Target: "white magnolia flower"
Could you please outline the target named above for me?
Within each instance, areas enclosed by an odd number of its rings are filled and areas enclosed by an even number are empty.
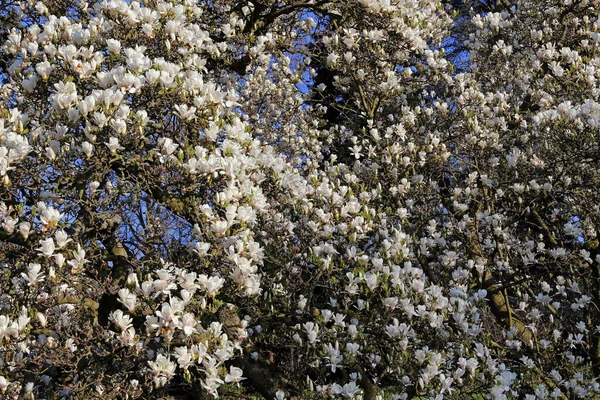
[[[106,42],[107,47],[110,53],[115,54],[119,54],[121,50],[121,42],[115,39],[107,39]]]
[[[5,229],[8,234],[12,234],[18,222],[18,218],[6,217],[2,223],[2,227]]]
[[[136,302],[137,298],[135,294],[130,292],[128,288],[123,288],[118,291],[119,301],[120,302],[131,312],[133,312],[136,306]]]
[[[196,328],[197,323],[198,323],[194,315],[195,314],[187,313],[182,316],[182,317],[179,322],[179,327],[184,331],[185,335],[189,336],[190,335],[199,331]]]
[[[61,249],[68,243],[72,241],[64,230],[57,230],[55,233],[54,237],[56,241],[56,245],[57,245],[59,249]]]
[[[119,150],[123,150],[125,148],[119,144],[119,139],[115,137],[110,137],[108,142],[103,143],[109,148],[110,152],[114,154]]]
[[[209,297],[211,297],[215,295],[223,286],[225,281],[223,278],[216,276],[212,276],[207,280],[206,285],[206,292]]]
[[[31,224],[29,222],[25,221],[24,221],[19,224],[19,232],[25,240],[27,239],[30,233],[31,228]]]
[[[89,262],[89,260],[85,259],[86,252],[82,249],[80,244],[77,244],[77,250],[73,252],[73,259],[66,262],[72,267],[71,272],[74,273],[78,273],[84,268],[85,264]]]
[[[168,358],[160,354],[156,356],[156,361],[149,361],[148,363],[153,373],[157,376],[162,376],[169,379],[174,375],[176,368],[175,363],[171,362],[169,358]]]
[[[226,375],[225,380],[226,383],[238,383],[242,380],[247,379],[242,377],[243,373],[242,369],[232,366],[231,366],[228,374]]]
[[[36,263],[30,263],[27,268],[27,274],[21,273],[22,277],[27,281],[28,287],[44,281],[45,277],[41,272],[41,265]]]
[[[0,315],[0,343],[3,339],[11,337],[16,338],[18,335],[18,323],[15,321],[11,322],[9,318],[4,315]]]
[[[109,316],[109,320],[113,322],[121,331],[124,331],[131,327],[132,327],[133,319],[129,316],[123,313],[124,312],[120,310],[116,310],[112,312],[111,312]]]
[[[10,384],[10,383],[5,377],[0,375],[0,392],[5,392],[8,387]]]
[[[54,242],[52,238],[46,238],[48,239],[40,240],[40,245],[42,246],[36,249],[37,250],[45,256],[49,257],[53,255],[55,248]]]
[[[94,150],[94,146],[90,143],[86,141],[85,141],[81,144],[81,148],[84,153],[88,159],[92,155]]]
[[[64,214],[60,212],[52,207],[45,207],[45,205],[42,211],[41,209],[40,219],[44,225],[52,225],[58,222],[62,218]],[[39,209],[39,205],[38,203],[38,207]]]

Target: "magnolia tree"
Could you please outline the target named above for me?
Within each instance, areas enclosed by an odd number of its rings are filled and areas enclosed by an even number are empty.
[[[366,400],[468,398],[574,399],[600,397],[600,189],[600,0],[441,1],[437,0],[263,0],[33,1],[1,0],[0,24],[0,397],[8,399],[136,399],[165,398],[288,399],[361,398]]]

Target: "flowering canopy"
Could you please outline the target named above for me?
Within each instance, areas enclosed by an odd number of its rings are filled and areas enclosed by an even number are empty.
[[[489,398],[563,399],[600,397],[600,190],[600,0],[453,1],[454,8],[439,0],[265,0],[31,1],[1,0],[0,24],[0,394],[1,398],[263,398],[462,399],[471,394]]]

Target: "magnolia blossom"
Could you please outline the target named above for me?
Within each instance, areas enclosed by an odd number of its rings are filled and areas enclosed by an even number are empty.
[[[238,383],[243,380],[247,378],[242,378],[243,372],[240,368],[239,368],[232,366],[231,366],[229,370],[229,372],[225,377],[224,381],[227,383],[234,382],[234,383]]]
[[[42,222],[46,225],[51,225],[57,222],[62,218],[64,214],[59,212],[59,211],[52,207],[46,207],[42,202],[42,208],[40,218]]]
[[[26,280],[29,286],[30,286],[43,281],[45,277],[41,273],[41,265],[36,263],[30,263],[27,269],[27,273],[21,273],[22,277]]]
[[[113,154],[120,150],[124,149],[124,147],[119,144],[119,139],[115,137],[110,137],[108,142],[104,143]]]
[[[130,292],[127,288],[123,288],[118,291],[119,300],[130,312],[134,311],[134,310],[136,306],[136,300],[137,298],[135,294]]]
[[[0,340],[8,339],[10,337],[16,338],[18,335],[18,324],[15,320],[11,322],[9,318],[4,315],[0,315]]]
[[[112,312],[110,316],[110,320],[122,331],[124,331],[131,327],[133,325],[131,325],[133,321],[130,316],[129,316],[125,314],[120,310],[115,310],[117,311]]]
[[[72,241],[64,230],[57,230],[55,233],[54,237],[56,241],[56,245],[57,245],[59,249],[61,249],[68,243]]]
[[[46,238],[48,239],[40,240],[40,245],[42,246],[36,249],[37,250],[45,256],[50,257],[48,256],[52,256],[55,250],[55,247],[54,242],[52,238]]]
[[[185,334],[189,336],[190,335],[199,331],[195,328],[197,322],[194,315],[190,313],[187,313],[182,316],[180,324]]]
[[[209,278],[208,278],[205,284],[206,292],[208,296],[214,296],[223,286],[225,281],[224,279],[217,276],[213,276]]]
[[[82,249],[81,245],[77,244],[77,250],[73,254],[74,259],[67,261],[67,264],[71,266],[72,268],[72,272],[75,273],[80,272],[83,268],[85,264],[89,262],[90,261],[85,259],[86,252]]]
[[[165,378],[158,381],[166,383],[174,374],[176,366],[169,358],[160,354],[156,356],[156,361],[148,361],[148,365],[149,365],[156,378]]]
[[[0,391],[5,392],[6,390],[10,384],[10,383],[4,376],[0,376]]]

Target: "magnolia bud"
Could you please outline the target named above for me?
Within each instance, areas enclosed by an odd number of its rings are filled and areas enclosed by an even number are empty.
[[[37,317],[37,318],[40,323],[43,329],[44,328],[45,328],[47,324],[47,320],[44,314],[38,312]]]

